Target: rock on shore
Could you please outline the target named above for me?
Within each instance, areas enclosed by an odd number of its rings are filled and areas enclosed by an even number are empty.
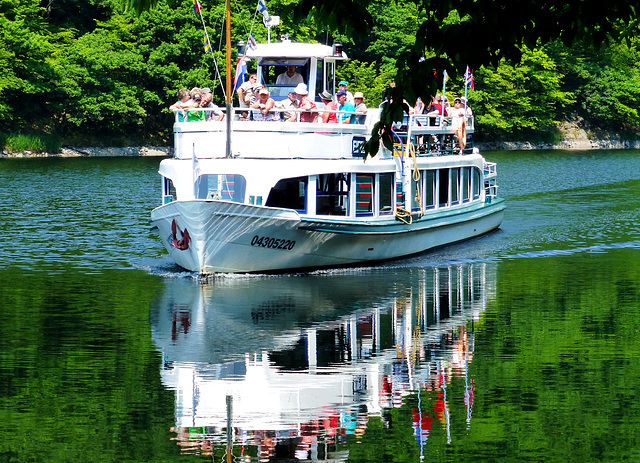
[[[27,151],[19,153],[10,152],[3,150],[2,157],[115,157],[138,156],[162,156],[164,157],[173,155],[173,148],[162,146],[146,147],[64,147],[60,153],[43,153]]]

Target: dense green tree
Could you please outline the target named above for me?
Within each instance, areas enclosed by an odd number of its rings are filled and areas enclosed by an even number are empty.
[[[557,117],[562,109],[573,102],[571,92],[561,91],[562,74],[557,71],[556,66],[542,48],[531,50],[525,47],[521,63],[516,66],[503,63],[496,68],[483,67],[476,73],[476,77],[482,84],[473,94],[472,102],[476,111],[476,121],[489,136],[495,136],[501,132],[522,137],[522,131],[530,134],[537,130],[552,128],[558,122]]]
[[[413,101],[418,95],[426,100],[442,87],[442,70],[449,71],[448,94],[462,95],[461,74],[468,64],[475,71],[476,89],[469,96],[482,131],[492,137],[530,137],[533,131],[549,131],[559,120],[575,118],[589,122],[592,127],[631,133],[639,131],[640,86],[639,55],[635,39],[623,44],[618,38],[637,34],[637,15],[631,6],[618,0],[593,8],[596,2],[574,0],[561,6],[533,3],[515,6],[504,0],[493,2],[389,2],[362,0],[329,0],[320,4],[302,0],[268,0],[269,11],[281,16],[281,26],[272,29],[272,38],[287,33],[294,41],[342,41],[351,60],[338,69],[339,76],[348,80],[353,90],[363,91],[370,106],[377,105],[387,84],[396,81],[395,101]],[[200,17],[194,13],[192,0],[56,0],[45,5],[35,0],[20,2],[0,1],[0,133],[56,133],[68,141],[101,137],[105,142],[169,141],[172,115],[166,110],[180,87],[208,86],[213,89],[215,102],[223,103],[227,68],[224,56],[223,24],[225,1],[205,1],[202,11],[214,52],[205,56],[202,46],[203,32]],[[255,15],[256,0],[233,3],[232,44],[246,39],[251,25],[258,41],[266,40],[266,29]],[[401,116],[403,108],[396,106],[386,111],[380,128]],[[233,72],[237,52],[234,48],[229,72]],[[122,4],[141,15],[120,11]]]

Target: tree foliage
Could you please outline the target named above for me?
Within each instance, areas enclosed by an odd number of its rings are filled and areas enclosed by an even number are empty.
[[[294,41],[342,41],[351,60],[338,69],[339,76],[348,80],[353,91],[363,91],[369,106],[378,105],[390,82],[397,84],[390,92],[396,104],[384,111],[379,130],[403,115],[402,100],[413,103],[418,96],[425,100],[441,89],[444,69],[449,73],[448,93],[463,94],[462,73],[468,64],[474,72],[476,89],[468,94],[481,130],[493,137],[516,137],[550,129],[562,119],[578,117],[606,130],[639,131],[640,57],[637,46],[638,17],[633,5],[617,0],[604,4],[590,0],[575,0],[559,5],[536,1],[521,5],[506,0],[453,2],[448,0],[430,1],[330,0],[320,3],[307,0],[268,0],[269,12],[281,16],[281,24],[271,35],[289,34]],[[167,142],[170,138],[171,114],[166,110],[180,87],[207,86],[214,89],[215,101],[224,102],[223,83],[227,72],[221,45],[225,2],[218,0],[204,1],[202,10],[215,53],[204,55],[202,46],[203,30],[191,0],[57,0],[44,6],[37,0],[17,2],[0,1],[0,133],[56,133],[68,141],[106,139],[110,142]],[[233,3],[232,44],[245,39],[251,26],[258,42],[266,40],[266,29],[255,17],[255,0]]]

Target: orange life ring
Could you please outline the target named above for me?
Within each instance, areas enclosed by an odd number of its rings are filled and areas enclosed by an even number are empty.
[[[189,234],[186,228],[184,230],[180,230],[177,224],[175,219],[173,219],[171,227],[172,231],[172,245],[176,248],[180,250],[186,250],[189,248],[190,238]],[[178,230],[182,236],[180,240],[177,239],[177,234]]]
[[[456,131],[460,148],[460,149],[464,149],[466,145],[467,134],[466,131],[466,125],[464,119],[461,119],[461,120],[458,127]]]

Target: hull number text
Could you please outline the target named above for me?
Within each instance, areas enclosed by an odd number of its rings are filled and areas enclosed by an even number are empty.
[[[268,237],[262,237],[257,235],[252,238],[251,243],[252,246],[258,246],[276,249],[289,250],[294,249],[295,241],[291,240],[279,239]]]

